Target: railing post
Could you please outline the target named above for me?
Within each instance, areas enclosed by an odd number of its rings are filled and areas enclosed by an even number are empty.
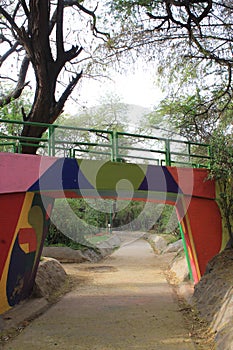
[[[118,142],[118,132],[114,130],[113,132],[115,141],[115,160],[116,162],[119,161]]]
[[[14,143],[13,142],[13,147],[14,153],[20,153],[18,152],[19,144],[17,141]]]
[[[110,133],[111,137],[111,160],[112,162],[116,162],[118,158],[118,135],[117,131],[113,130],[111,134]]]
[[[212,150],[210,145],[208,145],[207,148],[207,153],[209,158],[208,162],[208,166],[207,166],[209,170],[211,167],[211,162],[212,154]]]
[[[165,141],[165,158],[166,166],[171,166],[171,160],[170,145],[170,141],[171,140],[167,139]]]
[[[114,162],[115,161],[115,157],[114,144],[113,132],[110,133],[111,148],[111,161]]]
[[[75,152],[71,152],[74,150],[71,148],[69,150],[69,158],[74,158],[74,154],[73,153]]]
[[[22,151],[22,144],[19,142],[18,141],[17,148],[17,153],[20,153],[21,155]]]
[[[191,145],[192,144],[188,143],[188,157],[189,163],[193,163],[191,161]]]
[[[55,156],[55,138],[54,129],[55,129],[53,125],[50,125],[48,129],[48,155],[51,156]]]

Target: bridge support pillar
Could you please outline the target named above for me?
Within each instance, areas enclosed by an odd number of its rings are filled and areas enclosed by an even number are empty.
[[[45,197],[39,194],[26,192],[28,193],[13,193],[0,195],[0,206],[1,210],[0,215],[0,288],[0,314],[6,311],[13,306],[29,296],[32,290],[45,238],[48,230],[49,218],[53,205],[54,198]]]
[[[177,206],[177,212],[178,216],[184,236],[186,246],[189,258],[189,263],[191,267],[193,280],[197,283],[205,271],[208,262],[216,255],[220,252],[223,246],[222,222],[220,210],[216,201],[210,199],[190,197],[191,196],[184,196]]]

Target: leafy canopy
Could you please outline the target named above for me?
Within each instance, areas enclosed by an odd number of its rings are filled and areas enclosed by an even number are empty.
[[[232,47],[233,25],[232,19],[233,9],[232,1],[192,0],[173,1],[169,0],[141,0],[137,1],[129,0],[117,0],[108,4],[115,15],[116,20],[123,19],[120,27],[114,38],[115,46],[123,52],[130,50],[135,50],[139,53],[144,53],[145,60],[158,59],[158,69],[163,87],[172,96],[181,97],[188,91],[194,94],[197,87],[201,92],[202,96],[201,105],[204,113],[204,107],[207,114],[214,107],[219,115],[226,110],[232,99],[232,70],[233,66]],[[200,101],[196,100],[197,107]]]

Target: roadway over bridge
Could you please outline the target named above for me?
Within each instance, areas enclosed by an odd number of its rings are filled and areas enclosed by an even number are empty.
[[[206,162],[210,156],[196,155],[196,159],[204,160],[203,168],[199,168],[171,166],[173,152],[177,156],[178,152],[170,150],[171,140],[165,140],[165,150],[163,150],[164,159],[160,158],[160,165],[164,160],[169,166],[148,164],[117,162],[126,156],[136,157],[134,153],[120,153],[118,141],[114,135],[111,140],[111,159],[78,159],[74,158],[76,147],[87,146],[82,140],[79,146],[77,141],[74,148],[69,147],[71,158],[65,157],[19,154],[4,152],[0,153],[1,178],[0,185],[0,206],[1,210],[0,221],[0,313],[5,311],[29,295],[32,288],[46,235],[55,198],[108,198],[146,201],[175,205],[180,225],[184,247],[191,276],[196,284],[204,272],[208,261],[225,247],[227,238],[222,226],[221,215],[216,199],[217,195],[216,185],[214,181],[207,181],[208,171],[204,166],[208,166]],[[59,151],[55,138],[50,135],[48,140],[50,154]],[[12,142],[14,151],[20,151],[20,143],[28,141],[19,137]],[[181,152],[182,157],[186,156],[190,160],[195,156],[191,151],[191,145],[185,142],[188,147],[189,153]],[[127,151],[136,152],[139,147],[135,147],[127,146]],[[12,146],[9,142],[2,139],[2,147]],[[100,150],[91,149],[91,154],[99,155]],[[38,146],[38,140],[33,139],[31,145]]]

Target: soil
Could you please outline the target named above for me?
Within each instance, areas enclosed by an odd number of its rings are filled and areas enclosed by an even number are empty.
[[[175,254],[155,255],[149,243],[142,239],[133,242],[122,247],[107,258],[96,264],[87,263],[79,264],[63,264],[64,269],[71,277],[73,289],[52,306],[42,315],[27,325],[18,336],[5,343],[4,350],[48,350],[52,349],[65,350],[176,350],[211,350],[215,349],[213,341],[205,323],[199,318],[194,310],[177,292],[177,288],[174,278],[168,273],[167,268]]]

